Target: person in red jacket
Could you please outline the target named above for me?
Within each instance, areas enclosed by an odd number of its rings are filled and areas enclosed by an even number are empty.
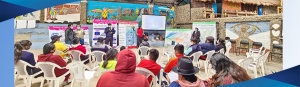
[[[75,37],[72,42],[72,44],[70,48],[69,47],[69,51],[73,50],[77,50],[83,53],[84,54],[86,54],[86,48],[82,45],[80,43],[80,39],[76,37]],[[80,57],[81,61],[85,60],[89,58],[89,55],[80,55]],[[90,61],[87,61],[83,64],[86,64]]]
[[[164,68],[164,72],[169,73],[172,69],[172,68],[176,66],[178,61],[178,58],[180,58],[184,56],[184,46],[180,44],[178,44],[174,47],[175,53],[176,58],[171,58],[167,64]]]
[[[106,72],[100,77],[97,83],[97,86],[95,87],[150,87],[149,83],[144,75],[136,73],[135,74],[136,64],[136,57],[134,52],[129,49],[125,49],[121,51],[120,51],[118,55],[117,61],[122,61],[117,63],[116,67],[114,71]]]
[[[53,54],[55,51],[55,45],[52,43],[48,43],[44,45],[43,50],[43,54],[40,54],[38,57],[38,62],[51,62],[56,64],[60,66],[61,67],[66,67],[67,65],[67,63],[63,60],[64,59],[60,57],[62,56],[57,55],[53,55]],[[68,73],[68,69],[61,69],[55,68],[54,72],[57,77],[58,77],[66,73],[67,71]],[[63,83],[61,84],[64,86],[70,84],[70,80],[69,82],[68,80],[70,76],[70,74],[69,74],[67,75],[66,75]]]
[[[142,28],[141,27],[140,25],[139,28],[137,30],[137,47],[139,47],[139,46],[142,42],[144,34],[144,32]]]
[[[137,67],[141,67],[149,70],[156,76],[159,74],[161,67],[160,65],[156,63],[157,60],[159,56],[159,51],[156,49],[151,49],[149,55],[149,60],[144,58],[138,65]],[[148,82],[151,83],[152,79],[152,76],[149,76],[148,78]]]

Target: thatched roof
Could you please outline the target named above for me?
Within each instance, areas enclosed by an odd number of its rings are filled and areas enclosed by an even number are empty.
[[[252,4],[258,5],[271,6],[280,6],[281,2],[280,0],[225,0],[225,1],[237,3]]]

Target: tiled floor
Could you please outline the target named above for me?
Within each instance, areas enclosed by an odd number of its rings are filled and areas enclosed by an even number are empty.
[[[282,62],[278,60],[272,60],[274,61],[266,62],[266,74],[270,74],[271,73],[271,69],[272,70],[278,71],[277,72],[282,70]],[[230,52],[230,57],[233,61],[237,62],[239,59],[246,58],[245,55],[242,55],[238,56],[234,55],[231,53]],[[163,48],[155,48],[158,49],[160,52],[160,57],[158,61],[161,62],[166,62],[167,60],[166,56],[162,55],[163,54],[162,52]],[[38,79],[33,79],[32,86],[33,87],[38,87],[40,86],[41,78],[36,78]],[[199,73],[195,74],[201,79],[207,79],[203,69],[201,69]],[[94,77],[90,82],[90,87],[95,87],[99,78]],[[29,50],[34,53],[35,57],[36,61],[37,60],[37,56],[42,53],[42,50]],[[18,80],[16,83],[16,87],[25,87],[25,85],[22,80]],[[79,84],[79,83],[75,83],[74,87],[84,87],[79,85],[81,84]],[[253,76],[253,71],[252,73],[250,70],[249,74],[252,78]],[[137,53],[137,49],[131,49],[136,53]],[[64,86],[66,87],[70,87],[70,85],[66,85],[68,86]],[[49,85],[44,85],[44,87],[46,87]],[[260,77],[259,73],[258,76]]]

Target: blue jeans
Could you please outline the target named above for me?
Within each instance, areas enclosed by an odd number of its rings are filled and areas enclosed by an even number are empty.
[[[71,41],[65,41],[65,44],[67,44],[71,45],[72,44]]]
[[[84,39],[80,39],[80,44],[83,45],[84,45]]]

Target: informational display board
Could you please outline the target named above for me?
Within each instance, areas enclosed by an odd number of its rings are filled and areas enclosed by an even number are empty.
[[[132,21],[119,21],[119,45],[122,46],[136,46],[137,44],[137,40],[136,31],[138,27],[138,22]]]
[[[200,43],[205,43],[206,37],[211,36],[213,36],[215,38],[215,42],[217,37],[216,30],[216,22],[193,22],[192,29],[191,33],[194,33],[192,32],[196,29],[194,28],[198,28],[201,34],[200,39]]]
[[[182,44],[186,46],[189,46],[190,44],[191,33],[191,29],[166,29],[165,40],[165,46],[168,45],[173,45],[178,44],[176,43]]]
[[[62,35],[62,37],[60,39],[61,42],[65,42],[65,30],[69,27],[65,26],[49,26],[49,41],[50,39],[49,43],[51,40],[51,36],[56,35]],[[89,37],[88,26],[81,26],[82,30],[83,28],[85,32],[84,39],[84,43],[86,44],[90,44]],[[76,26],[73,26],[73,30],[75,31],[76,30]]]
[[[93,22],[93,39],[92,43],[94,43],[91,45],[95,45],[97,42],[98,37],[101,37],[106,38],[105,30],[106,26],[107,28],[109,23],[113,24],[110,26],[115,30],[115,34],[113,36],[113,46],[117,46],[117,29],[118,31],[117,26],[117,21],[115,20],[102,20],[94,19]]]

